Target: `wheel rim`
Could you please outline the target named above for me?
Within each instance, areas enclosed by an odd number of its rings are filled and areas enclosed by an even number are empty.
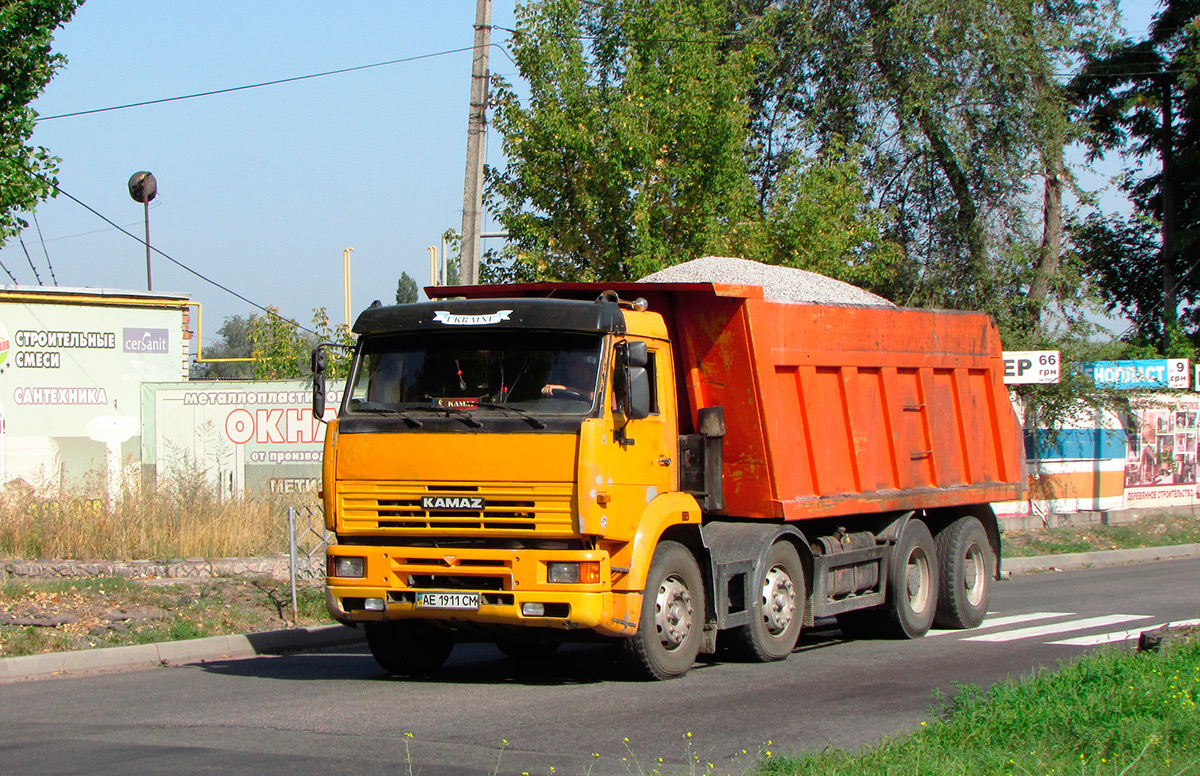
[[[929,602],[931,593],[931,579],[929,558],[921,547],[914,547],[908,557],[906,573],[907,581],[907,592],[910,608],[916,612],[924,611]]]
[[[679,648],[691,632],[693,621],[693,607],[690,591],[679,576],[671,575],[664,580],[659,587],[656,599],[655,623],[661,644],[669,651]]]
[[[986,588],[986,563],[982,548],[976,543],[972,543],[967,549],[964,560],[964,569],[963,578],[967,601],[971,606],[976,607],[980,605],[983,599]]]
[[[795,601],[796,597],[793,582],[786,569],[779,564],[769,570],[765,577],[762,592],[762,614],[764,622],[770,634],[776,636],[784,632],[790,624],[795,614],[796,605]]]

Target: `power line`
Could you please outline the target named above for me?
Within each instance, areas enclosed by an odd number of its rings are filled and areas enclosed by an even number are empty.
[[[43,250],[52,279],[54,286],[58,286],[57,279],[53,269],[52,263],[48,254],[48,250],[35,212],[30,214],[32,215],[35,225]]]
[[[317,333],[293,320],[285,317],[276,312],[253,301],[239,293],[191,268],[151,244],[148,248],[187,272],[204,281],[226,292],[266,314],[289,324],[310,334],[316,335]],[[123,228],[96,210],[64,190],[56,184],[52,184],[57,191],[119,231],[146,247],[146,241]]]
[[[22,232],[18,232],[17,236],[24,253],[37,281],[38,285],[40,286],[44,285],[28,251],[28,250],[23,240]]]
[[[18,280],[8,268],[0,260],[0,266],[9,277],[12,281],[14,285],[20,285]]]
[[[256,83],[177,96],[136,102],[101,108],[84,110],[42,117],[38,117],[37,122],[95,114],[217,95],[348,73],[450,55],[474,50],[474,46],[449,50],[334,70]]]

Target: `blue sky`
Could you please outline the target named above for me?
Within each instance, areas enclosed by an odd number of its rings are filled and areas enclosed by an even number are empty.
[[[307,325],[313,306],[326,307],[335,323],[343,318],[342,250],[352,246],[352,304],[359,310],[375,299],[392,302],[400,272],[408,272],[422,287],[429,282],[429,246],[438,245],[445,228],[460,228],[471,54],[462,51],[384,67],[203,98],[40,122],[33,140],[62,158],[61,188],[134,234],[142,235],[142,207],[130,198],[125,185],[134,171],[153,171],[161,192],[150,208],[151,243],[175,259],[262,305],[272,304]],[[45,117],[468,48],[473,36],[475,0],[357,0],[353,3],[205,0],[90,0],[56,36],[55,49],[70,59],[34,106]],[[36,211],[45,247],[32,227],[23,238],[43,283],[51,284],[47,256],[60,286],[146,289],[145,248],[61,195]],[[154,290],[186,293],[204,306],[204,342],[210,345],[224,316],[255,313],[255,308],[156,256],[152,259]],[[20,244],[14,238],[0,252],[0,260],[24,286],[38,283]],[[1124,0],[1125,25],[1134,35],[1143,32],[1156,4],[1145,0]],[[493,26],[513,28],[513,0],[493,1]],[[514,77],[515,65],[493,46],[492,71]],[[488,161],[499,164],[499,138],[489,136]],[[502,45],[510,33],[497,29],[491,40]],[[498,227],[485,217],[484,231]]]

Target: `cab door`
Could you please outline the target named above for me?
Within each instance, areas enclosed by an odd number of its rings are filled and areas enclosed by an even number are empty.
[[[610,469],[612,481],[609,488],[617,509],[612,511],[630,515],[635,521],[657,495],[677,490],[677,446],[678,426],[674,403],[675,391],[670,347],[666,341],[628,337],[627,342],[644,341],[647,347],[646,370],[650,385],[650,411],[646,418],[630,419],[625,416],[619,400],[610,401],[613,434],[610,443]],[[619,386],[623,378],[618,372],[624,367],[618,357],[613,363],[610,385]]]

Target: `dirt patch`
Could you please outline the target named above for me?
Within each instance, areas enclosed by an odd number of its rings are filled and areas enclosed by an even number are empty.
[[[294,617],[289,583],[262,578],[135,580],[111,577],[88,579],[10,582],[0,586],[0,657],[157,642],[221,635],[267,631],[296,626],[331,624],[324,607],[321,586],[310,582],[297,589],[298,616]]]

